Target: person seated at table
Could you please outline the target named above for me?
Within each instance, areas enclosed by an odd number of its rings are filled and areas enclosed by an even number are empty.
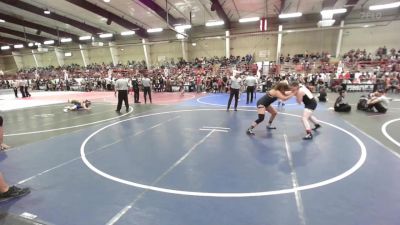
[[[71,105],[64,108],[64,112],[73,111],[77,111],[90,110],[91,102],[92,101],[86,100],[82,101],[74,100],[70,100],[72,101],[67,101],[72,104]]]
[[[351,111],[351,107],[345,100],[346,91],[344,90],[340,90],[339,93],[339,95],[335,102],[334,106],[334,110],[337,112],[349,112]]]
[[[380,90],[377,92],[373,93],[367,103],[368,105],[368,109],[367,111],[371,112],[375,112],[374,108],[375,109],[380,113],[386,113],[388,109],[389,105],[389,98],[386,97],[386,94],[384,90]]]

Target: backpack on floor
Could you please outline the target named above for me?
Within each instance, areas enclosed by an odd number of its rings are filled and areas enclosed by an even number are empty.
[[[357,105],[357,109],[359,110],[366,111],[368,108],[368,98],[366,96],[362,95],[359,100]]]

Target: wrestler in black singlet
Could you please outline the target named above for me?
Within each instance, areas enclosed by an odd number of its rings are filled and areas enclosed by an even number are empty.
[[[278,99],[277,97],[273,97],[268,93],[266,94],[261,98],[257,101],[257,107],[261,105],[263,105],[266,109],[269,106]]]

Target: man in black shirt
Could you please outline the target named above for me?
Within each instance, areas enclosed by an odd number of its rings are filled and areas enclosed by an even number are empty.
[[[134,103],[140,103],[139,98],[139,83],[135,75],[134,78],[132,80],[132,87],[134,94]]]

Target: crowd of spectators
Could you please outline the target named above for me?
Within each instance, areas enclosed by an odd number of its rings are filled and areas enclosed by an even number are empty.
[[[388,50],[385,45],[384,47],[383,47],[378,48],[375,52],[376,53],[367,52],[366,49],[362,50],[359,49],[355,50],[353,49],[344,54],[343,55],[343,60],[346,62],[352,63],[357,62],[368,62],[385,60],[390,61],[396,61],[400,60],[400,49],[398,50],[397,50],[393,48],[388,51]]]

